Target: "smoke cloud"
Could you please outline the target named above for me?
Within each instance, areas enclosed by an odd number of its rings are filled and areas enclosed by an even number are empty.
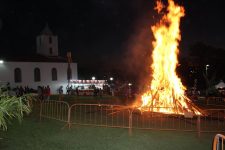
[[[135,80],[136,84],[138,84],[140,90],[150,82],[151,74],[151,67],[150,67],[152,60],[151,56],[152,50],[152,46],[153,36],[151,30],[151,26],[148,20],[147,19],[143,19],[139,24],[135,26],[135,30],[134,32],[129,39],[126,46],[126,53],[124,54],[124,58],[123,62],[125,66],[126,70],[126,74],[127,73]]]

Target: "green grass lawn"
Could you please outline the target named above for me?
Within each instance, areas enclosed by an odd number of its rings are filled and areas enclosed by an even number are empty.
[[[159,131],[143,130],[133,130],[131,137],[128,133],[128,129],[112,128],[97,127],[85,126],[73,126],[70,130],[66,128],[62,129],[65,124],[57,121],[44,119],[41,123],[36,118],[32,118],[31,116],[24,119],[21,125],[15,121],[11,126],[10,124],[8,131],[4,132],[0,131],[0,150],[80,150],[78,149],[85,150],[196,150],[210,150],[212,141],[214,134],[209,134],[207,133],[201,134],[201,138],[198,138],[196,132]]]

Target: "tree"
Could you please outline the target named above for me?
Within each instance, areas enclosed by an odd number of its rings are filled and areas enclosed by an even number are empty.
[[[224,68],[225,64],[224,57],[225,59],[225,49],[219,48],[212,46],[199,42],[198,42],[189,47],[189,54],[187,57],[186,65],[181,65],[184,66],[188,66],[189,72],[191,73],[186,73],[187,75],[189,74],[193,76],[191,77],[198,79],[198,85],[200,89],[207,89],[209,90],[206,91],[211,91],[214,89],[208,89],[210,85],[214,83],[212,82],[223,80],[225,79],[225,72]],[[213,81],[209,81],[209,77],[213,77]],[[201,74],[205,71],[205,75]],[[216,74],[213,73],[217,72],[216,73]],[[206,76],[207,73],[207,78]]]
[[[28,98],[31,97],[27,95],[19,97],[14,96],[10,96],[6,90],[5,92],[1,86],[0,89],[0,129],[3,129],[3,131],[7,130],[8,125],[12,119],[17,119],[21,122],[23,118],[25,112],[27,115],[30,111],[29,103],[28,102]]]
[[[206,83],[206,92],[205,90],[206,94],[205,92],[206,96],[209,96],[209,94],[212,95],[210,94],[215,94],[216,92],[215,86],[216,82],[215,77],[216,79],[216,73],[213,74],[211,78],[209,78],[207,74],[203,73],[204,78]]]

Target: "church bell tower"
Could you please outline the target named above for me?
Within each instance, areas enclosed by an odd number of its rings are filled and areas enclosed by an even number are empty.
[[[47,23],[46,25],[40,34],[40,35],[37,36],[36,40],[37,50],[37,54],[43,55],[46,56],[56,56],[60,55],[58,53],[58,38],[55,34],[54,36],[48,25]]]

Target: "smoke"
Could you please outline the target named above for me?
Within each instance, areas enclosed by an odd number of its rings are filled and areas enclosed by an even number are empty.
[[[142,19],[142,21],[139,21],[139,23],[135,25],[135,30],[127,42],[126,49],[126,53],[125,53],[123,62],[125,66],[126,70],[126,74],[127,72],[135,81],[137,85],[138,83],[139,89],[139,90],[144,89],[142,88],[148,84],[149,85],[150,85],[151,71],[150,73],[151,69],[150,66],[152,61],[151,58],[152,46],[153,36],[151,30],[151,26],[149,22],[149,18],[145,18],[147,19]]]

